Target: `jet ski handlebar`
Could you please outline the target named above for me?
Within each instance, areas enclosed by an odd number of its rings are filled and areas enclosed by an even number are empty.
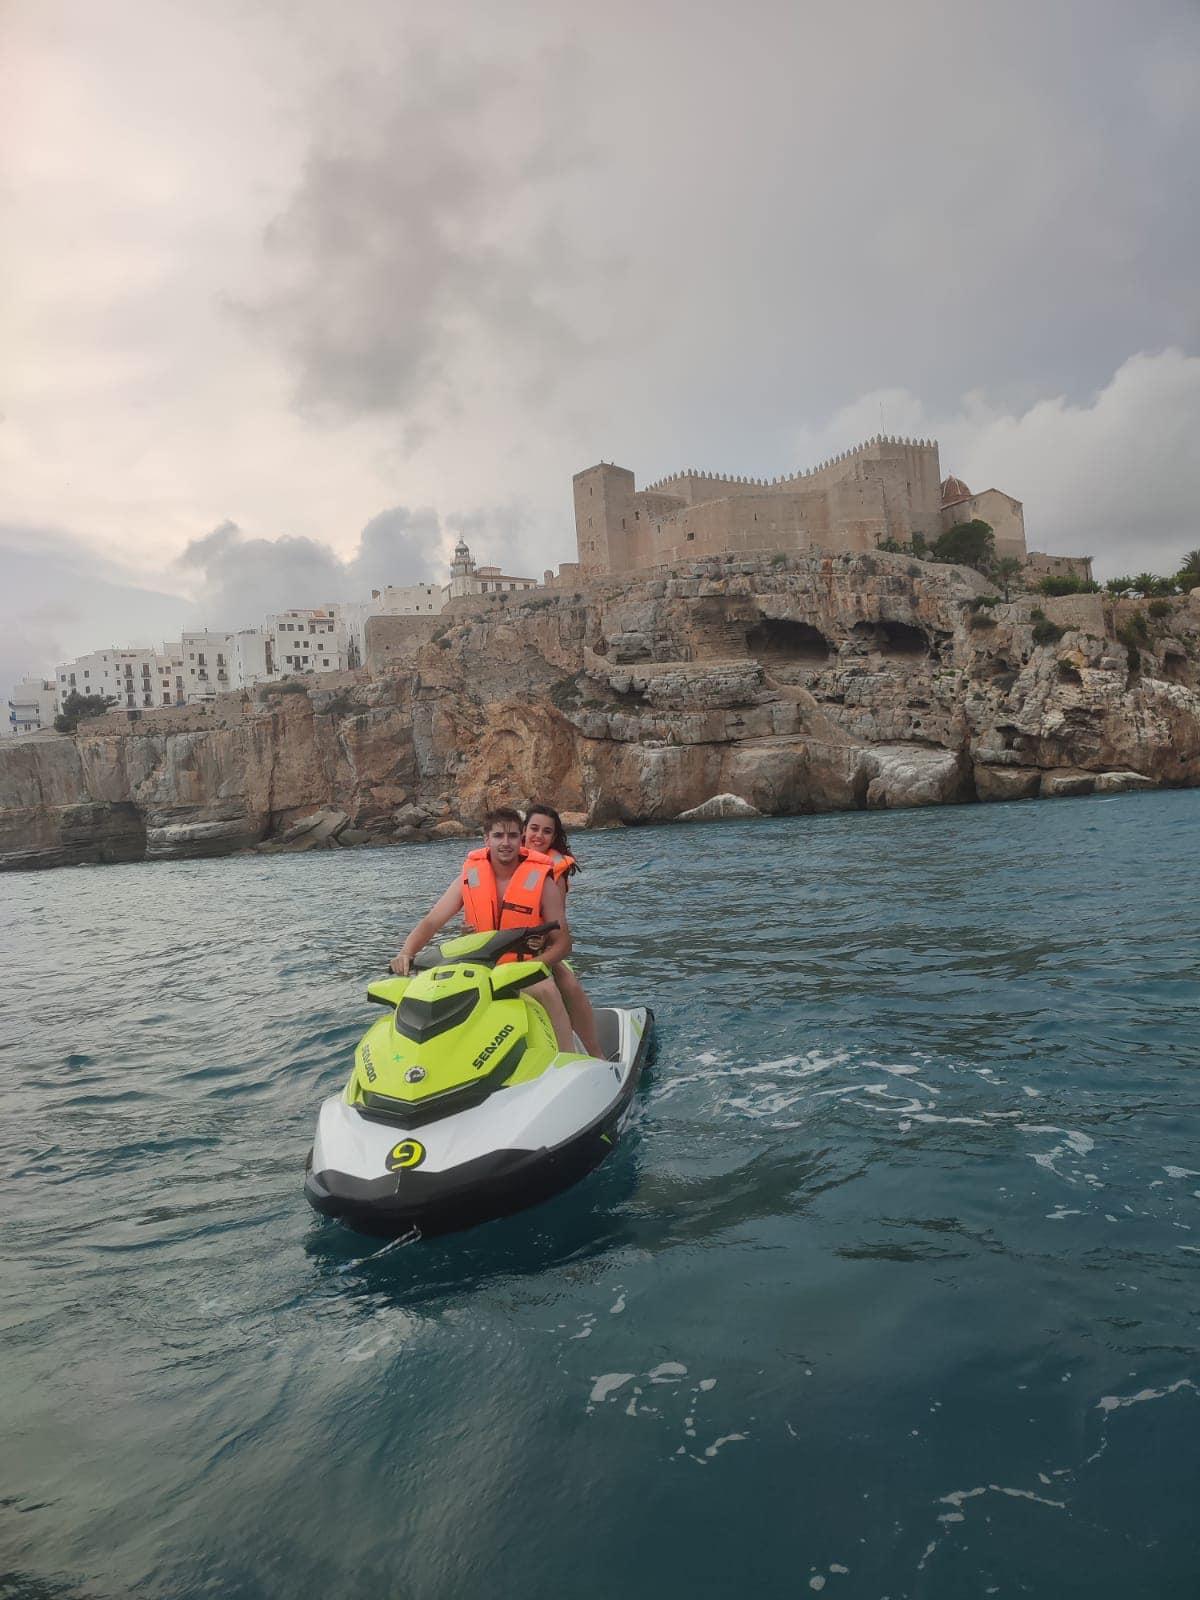
[[[524,953],[531,954],[529,941],[544,941],[545,936],[559,929],[561,925],[558,921],[549,921],[537,925],[497,931],[489,935],[485,942],[468,951],[454,949],[460,940],[448,941],[445,947],[425,948],[414,957],[412,964],[414,971],[427,970],[435,966],[474,963],[481,965],[493,965],[504,955]]]

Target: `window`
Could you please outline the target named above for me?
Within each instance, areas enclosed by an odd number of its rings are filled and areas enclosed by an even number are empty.
[[[695,536],[694,532],[689,531],[686,535],[687,541],[694,541]]]
[[[85,668],[83,675],[85,679],[90,678],[90,671]]]

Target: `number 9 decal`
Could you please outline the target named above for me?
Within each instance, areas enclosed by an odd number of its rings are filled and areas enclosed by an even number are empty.
[[[416,1139],[407,1139],[393,1146],[387,1156],[385,1164],[388,1171],[394,1172],[418,1167],[424,1161],[426,1154],[425,1147]]]

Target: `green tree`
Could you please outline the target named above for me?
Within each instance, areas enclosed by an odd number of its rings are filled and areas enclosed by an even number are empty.
[[[1023,564],[1019,558],[1012,556],[1006,556],[995,561],[990,574],[1002,589],[1005,601],[1009,600],[1012,587],[1017,583],[1023,570]]]
[[[1146,598],[1170,594],[1174,587],[1173,581],[1158,576],[1148,572],[1144,572],[1135,576],[1131,581],[1130,587],[1138,594]]]
[[[75,731],[80,721],[101,715],[112,705],[117,704],[117,699],[97,694],[81,694],[73,689],[64,699],[62,712],[55,718],[54,727],[59,733],[70,733]]]
[[[1178,587],[1185,592],[1200,586],[1200,548],[1186,553],[1179,571],[1176,575],[1175,582]]]
[[[971,566],[982,572],[990,572],[994,559],[994,538],[992,526],[981,519],[973,519],[951,528],[940,534],[930,547],[930,556],[934,561]]]
[[[1133,576],[1123,575],[1106,580],[1105,588],[1110,595],[1119,596],[1132,589],[1134,582]]]

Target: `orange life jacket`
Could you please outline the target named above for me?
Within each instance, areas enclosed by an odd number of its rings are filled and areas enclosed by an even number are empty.
[[[568,875],[574,870],[576,865],[575,860],[571,855],[564,855],[556,851],[552,851],[549,856],[552,863],[552,874],[555,882],[560,883],[565,894],[569,887]]]
[[[469,852],[463,865],[462,882],[464,917],[474,932],[481,932],[535,926],[543,922],[542,899],[545,884],[555,867],[549,857],[522,847],[517,866],[508,882],[502,903],[499,896],[497,881],[487,847]]]

